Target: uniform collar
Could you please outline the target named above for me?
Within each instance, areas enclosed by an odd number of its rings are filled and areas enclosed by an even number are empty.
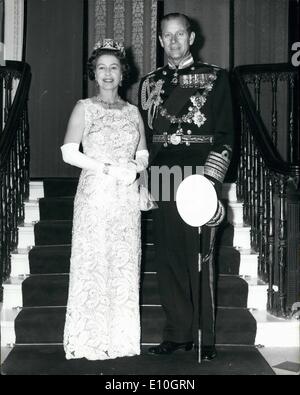
[[[192,65],[194,62],[193,56],[192,56],[190,52],[186,57],[182,59],[182,60],[177,67],[170,59],[168,62],[168,64],[169,68],[174,69],[183,69],[188,67]]]

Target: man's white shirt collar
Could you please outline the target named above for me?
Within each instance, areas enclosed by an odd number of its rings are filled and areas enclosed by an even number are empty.
[[[168,62],[169,67],[172,69],[183,69],[188,67],[192,65],[194,62],[193,56],[192,56],[190,52],[186,57],[182,59],[178,66],[176,66],[170,59]]]

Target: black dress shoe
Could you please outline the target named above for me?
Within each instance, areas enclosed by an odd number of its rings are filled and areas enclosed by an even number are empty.
[[[165,355],[170,354],[178,350],[183,350],[187,351],[191,350],[193,346],[193,342],[192,341],[188,342],[180,343],[169,341],[163,341],[162,343],[156,346],[151,347],[148,349],[148,353],[152,355]]]
[[[209,361],[213,359],[217,356],[217,352],[215,346],[202,346],[201,349],[201,360],[205,361]]]

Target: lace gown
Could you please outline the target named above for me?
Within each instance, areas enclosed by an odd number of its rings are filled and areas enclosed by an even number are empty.
[[[74,210],[69,291],[64,336],[64,347],[67,359],[84,357],[90,360],[100,360],[140,354],[140,322],[139,299],[140,263],[141,251],[140,238],[140,218],[139,199],[137,182],[130,186],[126,186],[111,176],[88,170],[82,170],[74,203]],[[139,141],[138,120],[137,108],[128,103],[121,109],[105,109],[98,103],[91,99],[81,100],[85,109],[85,128],[82,143],[85,154],[100,161],[118,164],[133,158]]]

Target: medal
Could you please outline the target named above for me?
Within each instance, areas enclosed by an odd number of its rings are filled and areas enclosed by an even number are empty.
[[[172,84],[178,84],[178,75],[177,70],[174,74],[173,79],[171,81]]]

